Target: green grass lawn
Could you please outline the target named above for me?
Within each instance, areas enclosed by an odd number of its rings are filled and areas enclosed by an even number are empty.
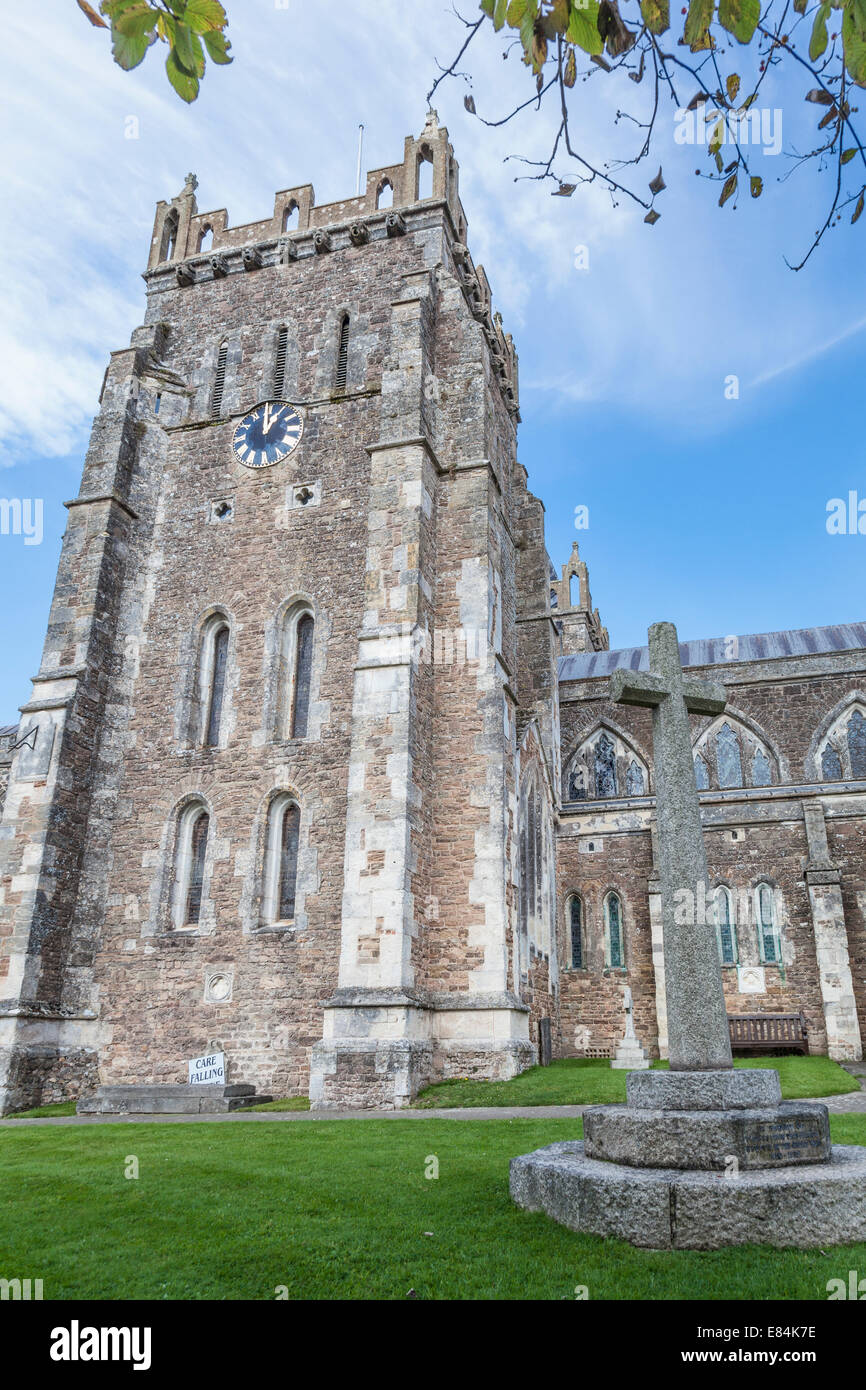
[[[283,1285],[291,1298],[351,1298],[420,1299],[572,1299],[577,1286],[586,1285],[591,1299],[826,1299],[826,1281],[866,1267],[866,1244],[820,1251],[775,1251],[760,1246],[720,1252],[650,1252],[576,1233],[513,1206],[508,1195],[508,1159],[555,1140],[579,1137],[580,1123],[566,1120],[452,1121],[415,1119],[251,1124],[211,1123],[82,1127],[10,1127],[0,1130],[0,1275],[43,1279],[45,1299],[272,1299]],[[832,1119],[835,1141],[866,1143],[866,1116]],[[133,1155],[138,1161],[138,1179],[124,1177]],[[427,1178],[433,1156],[438,1162],[438,1179]]]
[[[246,1108],[252,1111],[261,1112],[276,1111],[281,1112],[310,1110],[309,1096],[295,1096],[263,1103]]]
[[[30,1118],[48,1118],[62,1116],[70,1116],[76,1114],[76,1105],[75,1101],[70,1101],[40,1106],[26,1111],[11,1113],[5,1117],[9,1119]]]
[[[509,1106],[529,1106],[626,1102],[626,1072],[611,1069],[609,1062],[584,1059],[560,1059],[545,1067],[534,1067],[507,1081],[451,1080],[433,1085],[420,1092],[415,1102],[417,1108]],[[859,1090],[859,1083],[835,1061],[823,1056],[796,1056],[735,1059],[735,1067],[775,1068],[779,1070],[783,1098],[796,1099],[842,1094]]]

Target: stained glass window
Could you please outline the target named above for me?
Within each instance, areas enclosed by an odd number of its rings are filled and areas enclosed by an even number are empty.
[[[752,785],[757,787],[771,785],[771,770],[769,760],[759,747],[754,754],[751,766],[751,775]]]
[[[735,964],[736,956],[733,929],[731,918],[731,902],[729,892],[724,888],[720,888],[716,895],[716,920],[720,957],[722,964]]]
[[[848,724],[848,744],[852,778],[859,779],[866,778],[866,720],[859,710],[855,710]]]
[[[595,769],[596,797],[603,797],[615,796],[617,792],[616,759],[614,745],[606,734],[602,734],[595,746]]]
[[[291,737],[304,739],[307,735],[312,663],[314,622],[310,614],[305,613],[298,620],[295,637],[296,648],[295,663],[294,699]]]
[[[220,727],[224,696],[229,637],[229,629],[225,626],[221,626],[213,638],[213,666],[211,680],[211,694],[208,718],[206,744],[214,747],[219,745]]]
[[[763,961],[770,963],[778,963],[779,954],[778,947],[778,939],[775,920],[775,907],[773,899],[773,891],[769,884],[761,884],[758,889],[758,929]]]
[[[622,968],[623,963],[622,921],[620,900],[617,894],[611,892],[605,901],[605,908],[607,919],[608,951],[608,965],[612,968]]]
[[[575,895],[571,898],[569,906],[570,935],[571,939],[571,964],[573,969],[582,969],[584,964],[583,955],[583,937],[582,904],[581,899]]]
[[[572,801],[579,800],[585,800],[587,795],[583,770],[576,766],[573,766],[570,771],[568,781],[568,799]]]
[[[726,721],[717,734],[716,743],[716,757],[719,787],[723,788],[743,786],[742,766],[739,742],[730,725]]]
[[[643,795],[645,790],[644,777],[643,771],[636,761],[632,760],[627,771],[626,778],[626,790],[628,795]]]
[[[277,915],[279,921],[289,921],[294,920],[298,854],[300,811],[296,803],[289,803],[283,811],[279,850],[280,854]]]
[[[821,762],[823,778],[829,781],[842,780],[843,772],[839,753],[832,745],[828,744],[823,751]]]
[[[709,789],[709,775],[707,763],[701,755],[697,754],[694,759],[696,785],[699,790]]]
[[[184,923],[188,925],[197,925],[199,921],[202,901],[205,862],[209,822],[209,815],[203,811],[197,817],[192,827],[189,866],[189,877],[184,918]]]

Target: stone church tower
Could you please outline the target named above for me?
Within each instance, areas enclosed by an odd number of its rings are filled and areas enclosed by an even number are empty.
[[[364,195],[317,207],[311,185],[281,191],[266,221],[231,228],[225,211],[199,213],[192,175],[176,199],[159,204],[146,274],[148,311],[129,348],[111,354],[80,487],[70,509],[43,657],[18,733],[0,832],[0,1109],[54,1100],[106,1083],[183,1082],[188,1057],[224,1049],[230,1078],[279,1095],[309,1092],[314,1105],[402,1105],[425,1081],[458,1075],[508,1077],[535,1060],[540,1019],[554,1017],[558,984],[553,861],[559,754],[556,628],[541,508],[516,458],[517,362],[482,269],[472,263],[452,146],[432,111],[419,138],[407,138],[402,163],[370,173]],[[520,799],[534,831],[518,859]],[[597,614],[588,613],[584,629],[600,642]]]

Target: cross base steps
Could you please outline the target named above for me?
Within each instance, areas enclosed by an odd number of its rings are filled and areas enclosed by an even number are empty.
[[[742,1172],[736,1179],[714,1172],[638,1168],[589,1158],[581,1142],[560,1142],[510,1161],[510,1190],[513,1201],[528,1211],[542,1211],[559,1223],[577,1231],[626,1240],[637,1246],[656,1249],[714,1249],[753,1243],[777,1247],[811,1248],[866,1240],[866,1147],[834,1145],[829,1160],[820,1164]]]

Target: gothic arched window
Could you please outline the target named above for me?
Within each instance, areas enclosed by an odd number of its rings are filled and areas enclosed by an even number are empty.
[[[312,667],[314,620],[311,614],[304,612],[296,624],[294,672],[292,699],[291,738],[303,738],[307,737]]]
[[[416,200],[420,201],[433,196],[433,158],[428,146],[423,146],[417,157],[416,174]]]
[[[286,793],[274,798],[269,809],[265,863],[265,877],[263,911],[264,925],[293,922],[295,918],[299,840],[300,809],[296,801]]]
[[[304,600],[288,609],[282,620],[275,727],[275,737],[279,739],[304,738],[308,736],[315,626],[314,617]]]
[[[772,782],[770,763],[762,749],[756,747],[751,764],[751,784],[756,787],[769,786]]]
[[[831,781],[842,780],[843,776],[843,771],[840,756],[836,748],[829,744],[824,749],[821,760],[822,774],[825,780]]]
[[[166,216],[163,226],[163,230],[159,257],[161,263],[172,260],[175,253],[179,221],[177,209],[172,209]]]
[[[851,776],[855,779],[866,779],[866,720],[860,710],[854,710],[848,725],[848,745],[851,768]]]
[[[602,734],[595,747],[594,769],[595,773],[596,794],[599,798],[617,795],[616,759],[614,745],[606,734]]]
[[[278,329],[272,385],[272,394],[274,399],[280,399],[284,396],[285,384],[285,376],[288,341],[288,328],[284,325]]]
[[[604,902],[605,938],[605,955],[607,967],[619,969],[624,967],[622,908],[619,894],[612,892],[606,895]]]
[[[394,199],[393,192],[393,186],[388,179],[383,179],[378,188],[376,198],[376,208],[389,208],[393,206]]]
[[[585,965],[584,938],[584,916],[582,899],[575,893],[568,901],[568,920],[570,939],[570,956],[571,968],[578,970],[583,969]]]
[[[205,634],[203,673],[206,673],[208,682],[207,686],[208,694],[204,744],[210,747],[218,747],[220,742],[220,732],[225,696],[226,675],[229,643],[229,629],[226,623],[216,623]]]
[[[341,319],[339,333],[336,372],[336,390],[342,392],[346,391],[348,360],[349,328],[349,314],[344,314]]]
[[[175,855],[172,912],[172,921],[175,928],[194,927],[199,924],[203,899],[209,820],[208,812],[200,802],[194,802],[183,810],[178,820]]]
[[[715,895],[715,916],[720,960],[722,964],[735,964],[737,957],[736,937],[732,917],[731,896],[729,890],[725,887],[719,887]]]
[[[293,199],[284,208],[282,220],[282,231],[285,232],[298,229],[299,223],[299,206]]]
[[[761,962],[779,964],[781,955],[779,934],[774,891],[770,884],[762,883],[756,888],[756,915]]]
[[[569,772],[568,787],[568,800],[587,800],[587,795],[584,774],[579,767],[573,766]]]
[[[698,790],[704,790],[709,789],[709,772],[707,764],[704,758],[700,754],[696,754],[694,758],[694,764],[696,785]]]
[[[716,756],[719,788],[739,787],[743,786],[743,775],[739,741],[730,725],[726,721],[717,734],[716,743]]]
[[[645,790],[643,769],[637,764],[636,760],[632,760],[628,768],[626,776],[626,790],[628,795],[633,795],[637,796],[644,795]]]
[[[211,395],[211,418],[216,419],[221,417],[226,373],[228,344],[225,340],[220,346],[218,351],[216,368]]]

